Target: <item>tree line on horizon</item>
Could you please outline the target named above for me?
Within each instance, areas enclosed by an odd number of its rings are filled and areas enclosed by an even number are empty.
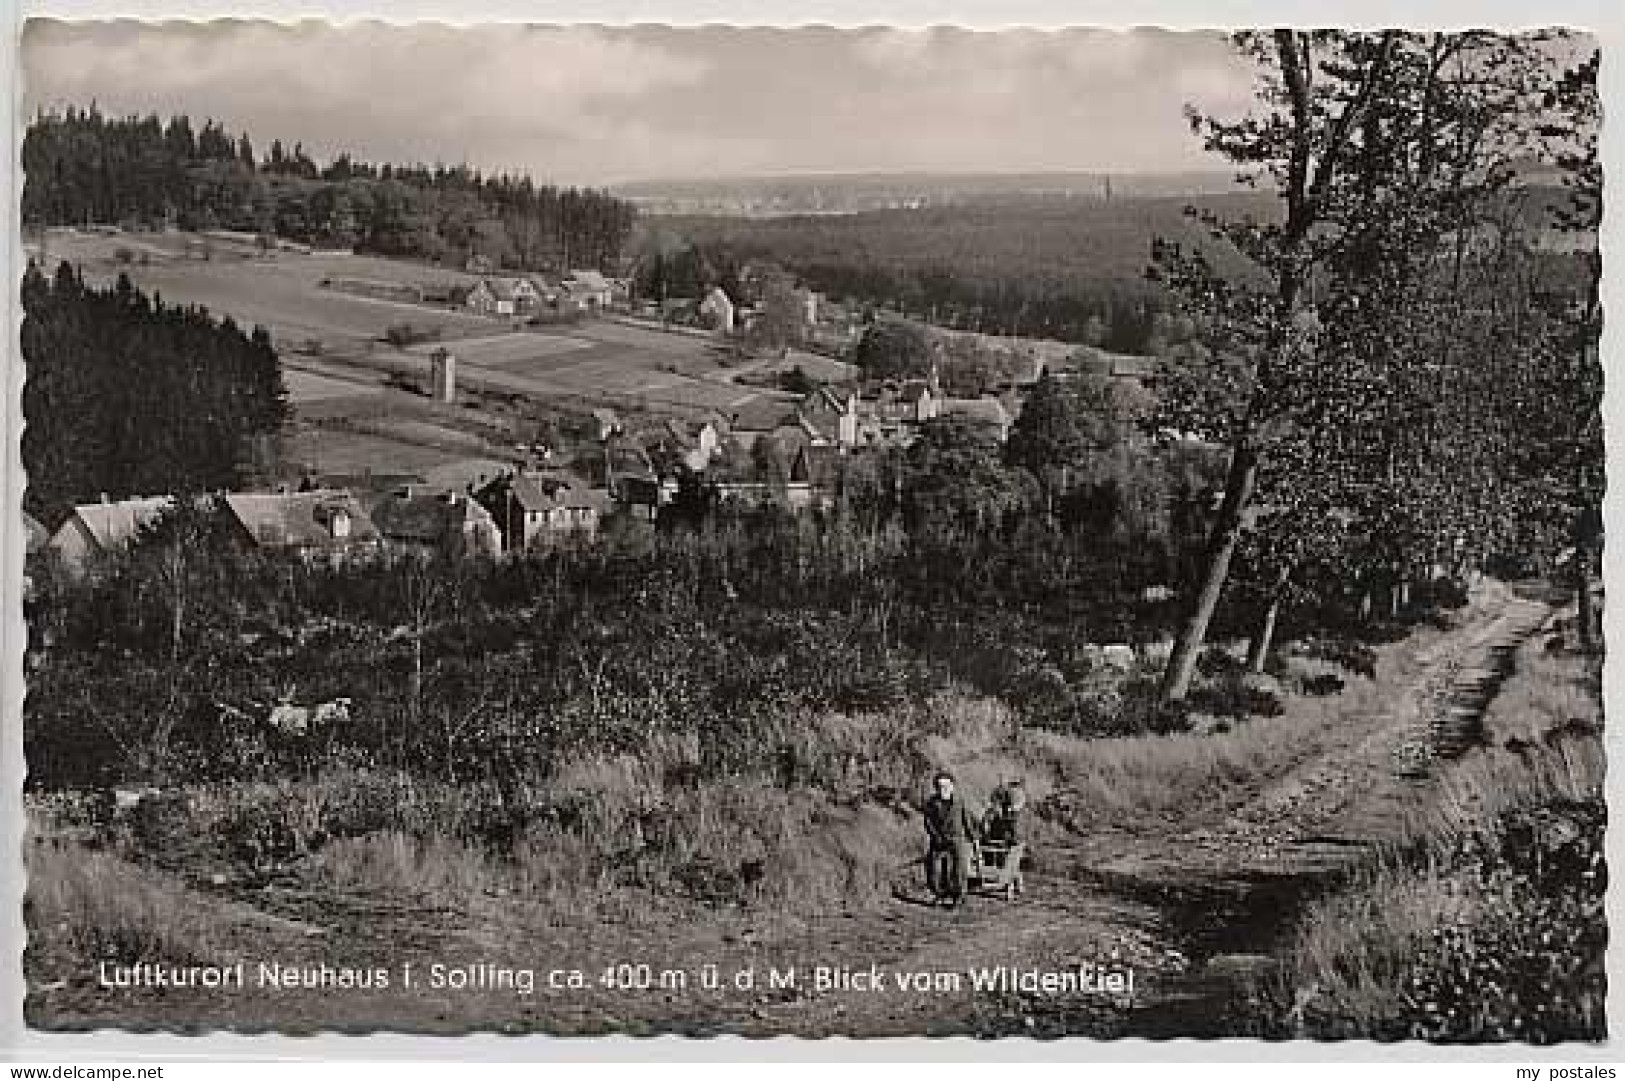
[[[173,226],[189,230],[231,229],[383,255],[463,264],[479,255],[493,266],[520,269],[616,268],[637,214],[632,204],[599,190],[539,184],[528,176],[486,175],[467,166],[374,164],[342,153],[320,166],[299,142],[290,147],[275,139],[261,155],[247,133],[232,133],[210,118],[198,129],[187,115],[108,117],[93,106],[40,113],[30,125],[21,150],[25,179],[20,211],[25,226],[120,224],[148,228]]]

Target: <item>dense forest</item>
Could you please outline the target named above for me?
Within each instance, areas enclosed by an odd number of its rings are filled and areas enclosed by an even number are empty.
[[[644,288],[654,295],[690,292],[696,279],[725,280],[743,264],[764,259],[783,265],[815,288],[834,297],[890,307],[932,323],[992,333],[1058,338],[1142,355],[1154,351],[1161,328],[1156,317],[1169,307],[1162,290],[1144,278],[1154,237],[1205,249],[1217,267],[1240,277],[1252,273],[1246,260],[1186,214],[1187,198],[1068,199],[1035,197],[967,205],[835,215],[768,218],[670,217],[650,219],[638,246]],[[1269,195],[1205,196],[1200,203],[1266,220],[1275,210]]]
[[[375,165],[342,154],[320,167],[297,142],[290,148],[275,140],[261,156],[247,134],[232,134],[210,119],[198,130],[184,114],[163,122],[156,116],[107,118],[94,108],[38,115],[25,136],[22,158],[26,179],[22,200],[24,225],[83,225],[93,223],[253,231],[326,246],[351,247],[377,254],[465,263],[470,256],[482,256],[495,265],[530,269],[613,268],[636,217],[632,205],[601,192],[536,184],[529,177],[485,176],[467,167]]]
[[[918,209],[892,209],[850,214],[757,218],[696,215],[649,217],[635,242],[641,290],[648,296],[693,296],[711,282],[737,289],[741,273],[753,262],[777,263],[831,297],[895,309],[925,322],[988,333],[1055,338],[1132,354],[1153,355],[1190,337],[1173,314],[1179,306],[1147,273],[1155,244],[1172,245],[1188,252],[1201,251],[1221,277],[1256,284],[1262,280],[1256,265],[1208,228],[1207,219],[1278,223],[1281,202],[1272,192],[1100,199],[1033,196]],[[1534,227],[1547,274],[1574,284],[1585,274],[1550,227],[1568,201],[1562,187],[1534,181],[1504,195],[1505,213]]]
[[[238,488],[256,459],[256,444],[277,434],[288,409],[278,359],[265,330],[257,327],[247,335],[228,318],[218,322],[201,310],[170,306],[139,293],[122,274],[115,287],[100,290],[88,287],[66,262],[51,280],[31,265],[22,283],[21,349],[29,373],[22,396],[26,425],[21,447],[29,478],[25,507],[43,521],[55,523],[73,505],[106,495],[115,498]]]

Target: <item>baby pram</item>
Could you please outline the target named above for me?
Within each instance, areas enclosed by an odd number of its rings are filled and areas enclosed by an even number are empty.
[[[977,892],[999,894],[1011,902],[1024,891],[1024,880],[1021,868],[1026,849],[1021,828],[1020,816],[1025,804],[1025,794],[1020,781],[1013,781],[999,787],[993,794],[983,827],[981,840],[972,847],[969,874],[971,888]]]

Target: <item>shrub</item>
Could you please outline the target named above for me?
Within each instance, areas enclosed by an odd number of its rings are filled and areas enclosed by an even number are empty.
[[[1298,684],[1301,693],[1311,696],[1328,696],[1340,693],[1346,685],[1343,679],[1331,673],[1322,673],[1303,677]]]
[[[413,345],[439,340],[442,335],[442,328],[438,326],[418,327],[408,322],[388,325],[384,334],[384,340],[397,348],[403,349]]]
[[[1192,708],[1200,712],[1238,720],[1252,716],[1280,716],[1284,711],[1280,698],[1273,691],[1257,685],[1244,677],[1232,675],[1194,690],[1188,697]]]
[[[1340,637],[1319,637],[1306,640],[1301,646],[1304,656],[1333,664],[1353,674],[1371,678],[1375,677],[1376,653],[1370,645]]]

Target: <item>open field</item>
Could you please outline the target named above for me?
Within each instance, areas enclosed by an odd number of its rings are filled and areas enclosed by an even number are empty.
[[[327,401],[377,393],[381,388],[373,381],[366,381],[359,378],[340,377],[292,367],[284,367],[283,374],[284,382],[289,392],[289,399],[296,407],[302,404],[319,401]]]
[[[286,442],[285,452],[290,459],[309,465],[314,471],[332,473],[406,473],[417,472],[467,457],[467,453],[366,432],[317,428],[305,428],[291,435]]]
[[[462,311],[337,293],[319,286],[324,277],[352,277],[416,283],[466,283],[473,279],[461,272],[363,256],[339,254],[302,255],[283,251],[263,259],[213,241],[213,256],[207,260],[187,256],[185,234],[104,235],[54,231],[48,237],[49,259],[74,261],[91,281],[110,280],[123,270],[142,291],[161,294],[167,301],[200,305],[219,315],[229,315],[243,325],[266,325],[280,346],[293,346],[315,338],[329,344],[377,341],[391,323],[410,322],[419,326],[439,326],[448,339],[490,332],[494,322]],[[135,253],[136,262],[121,265],[116,256],[121,247]],[[139,261],[143,253],[150,257],[146,266]]]
[[[109,234],[53,229],[44,239],[49,259],[73,261],[92,282],[106,282],[125,272],[139,288],[170,303],[199,305],[244,325],[265,325],[284,358],[284,379],[295,414],[284,445],[289,461],[326,472],[415,471],[471,455],[505,453],[511,441],[492,437],[535,411],[576,412],[603,405],[626,411],[679,415],[734,411],[764,392],[737,384],[709,338],[605,319],[548,329],[511,330],[508,321],[479,317],[460,310],[350,295],[320,286],[323,279],[345,277],[428,285],[466,284],[474,278],[454,270],[360,255],[280,252],[263,258],[249,246],[211,238],[209,260],[195,257],[199,238],[183,233]],[[426,385],[432,352],[444,344],[458,357],[459,408],[445,410],[390,384],[401,381]],[[399,349],[383,340],[389,326],[403,323],[438,332],[438,339]]]
[[[336,253],[298,254],[281,251],[265,259],[238,245],[213,240],[211,260],[187,256],[189,234],[104,234],[52,229],[46,242],[50,259],[74,261],[91,281],[109,281],[122,271],[141,289],[175,303],[198,304],[245,325],[266,325],[280,349],[288,350],[321,343],[323,365],[300,363],[301,373],[288,373],[289,394],[296,405],[345,399],[353,393],[368,394],[391,369],[427,376],[429,354],[443,342],[458,355],[460,382],[539,400],[566,398],[576,403],[686,412],[735,409],[758,393],[732,384],[709,339],[609,320],[592,320],[561,330],[505,332],[506,323],[449,308],[356,296],[320,287],[324,278],[349,277],[418,284],[467,284],[475,278],[460,271],[367,256]],[[388,326],[401,323],[440,331],[440,341],[398,350],[381,341]],[[124,264],[116,256],[121,247],[136,257]],[[351,377],[352,371],[358,390],[339,385]]]
[[[464,367],[493,368],[511,367],[517,371],[526,371],[536,362],[559,356],[565,356],[577,350],[591,348],[592,342],[579,338],[553,334],[507,333],[480,338],[468,338],[457,341],[455,353],[459,365]],[[408,348],[411,354],[427,357],[441,347],[433,342]]]

